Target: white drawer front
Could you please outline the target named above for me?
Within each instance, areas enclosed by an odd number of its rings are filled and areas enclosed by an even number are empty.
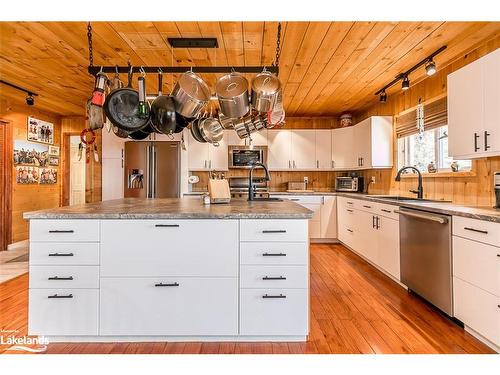
[[[245,220],[240,220],[240,241],[258,241],[301,242],[306,242],[308,239],[308,219],[291,219],[263,220],[243,219]]]
[[[372,213],[378,213],[377,210],[377,203],[365,200],[355,200],[354,207],[355,208],[364,211]]]
[[[291,242],[242,242],[240,245],[240,263],[250,265],[307,265],[309,256],[307,243]]]
[[[500,247],[500,224],[486,221],[468,218],[457,216],[453,216],[453,234],[466,238]]]
[[[342,208],[355,208],[356,203],[360,201],[358,200],[346,197],[343,197],[339,196],[338,198],[337,196],[338,202],[338,206]]]
[[[211,278],[105,278],[101,279],[100,300],[100,335],[238,335],[238,279],[234,278],[223,279]],[[161,283],[169,286],[154,286]]]
[[[99,242],[99,220],[75,220],[61,219],[57,220],[47,219],[38,219],[36,220],[30,220],[30,241],[51,242]]]
[[[308,293],[307,289],[242,289],[240,292],[240,335],[308,335]],[[286,298],[268,298],[271,297],[284,297]]]
[[[238,273],[238,220],[107,220],[102,222],[102,236],[100,248],[101,257],[100,261],[101,269],[101,276],[134,276],[141,277],[164,276],[195,276],[236,277]]]
[[[399,214],[398,214],[393,211],[399,207],[396,207],[398,206],[379,203],[373,203],[374,209],[374,213],[381,216],[396,220],[399,220]]]
[[[454,313],[455,317],[497,345],[500,345],[500,298],[470,284],[458,278],[454,277]]]
[[[487,291],[497,296],[500,296],[500,248],[455,236],[453,236],[453,275]]]
[[[292,266],[256,265],[245,265],[240,267],[240,288],[308,288],[308,266]]]
[[[99,289],[29,289],[29,314],[28,329],[29,335],[55,335],[59,336],[72,335],[89,335],[94,336],[98,335]],[[48,298],[51,297],[64,297],[62,298]]]
[[[40,266],[35,265],[30,266],[29,275],[29,282],[30,288],[99,288],[99,266]]]
[[[39,242],[30,242],[30,265],[99,265],[99,243],[85,243],[73,242],[61,243]]]

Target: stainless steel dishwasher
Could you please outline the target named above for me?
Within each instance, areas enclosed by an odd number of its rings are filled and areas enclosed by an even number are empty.
[[[428,301],[450,316],[453,317],[452,268],[451,216],[433,213],[415,209],[401,207],[397,211],[400,215],[400,248],[401,280],[408,288]]]

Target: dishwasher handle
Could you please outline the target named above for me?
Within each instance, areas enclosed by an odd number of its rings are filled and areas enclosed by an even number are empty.
[[[446,224],[448,223],[448,219],[444,217],[430,214],[413,212],[414,211],[407,211],[395,209],[394,212],[402,215],[428,220],[437,222],[441,224]]]

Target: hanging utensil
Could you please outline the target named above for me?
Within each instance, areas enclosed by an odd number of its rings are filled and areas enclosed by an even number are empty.
[[[141,118],[145,119],[149,119],[150,113],[149,103],[147,102],[146,97],[146,88],[145,73],[143,68],[141,68],[142,72],[143,75],[138,78],[138,93],[139,97],[138,110],[138,116]]]
[[[175,104],[173,98],[169,96],[162,94],[162,90],[163,80],[161,72],[158,75],[158,94],[157,98],[153,102],[151,108],[151,121],[154,128],[157,132],[169,135],[171,135],[175,132],[176,126],[176,119]]]
[[[110,80],[109,89],[112,91],[119,89],[123,87],[123,84],[119,77],[118,68],[116,68],[116,71],[114,76],[112,80]]]
[[[91,101],[91,105],[96,105],[94,106],[102,107],[104,103],[105,99],[105,93],[104,95],[105,86],[107,81],[107,77],[104,73],[100,72],[96,75],[95,83],[94,92],[93,90]]]
[[[251,101],[254,109],[260,112],[268,112],[272,110],[276,102],[281,87],[281,83],[277,76],[265,70],[262,72],[256,75],[252,81],[252,88]]]
[[[171,94],[174,100],[176,112],[187,118],[195,118],[209,101],[211,95],[210,90],[206,83],[197,75],[191,71],[189,71],[182,74],[177,81]]]
[[[231,73],[223,76],[218,79],[216,85],[216,90],[221,112],[226,116],[232,118],[241,118],[249,112],[250,107],[248,93],[248,80],[242,75],[232,71]]]

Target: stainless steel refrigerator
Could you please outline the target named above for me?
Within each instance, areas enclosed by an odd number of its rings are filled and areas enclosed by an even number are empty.
[[[125,143],[124,168],[125,173],[124,190],[124,197],[153,198],[175,198],[180,196],[180,147],[178,142],[131,141]]]

